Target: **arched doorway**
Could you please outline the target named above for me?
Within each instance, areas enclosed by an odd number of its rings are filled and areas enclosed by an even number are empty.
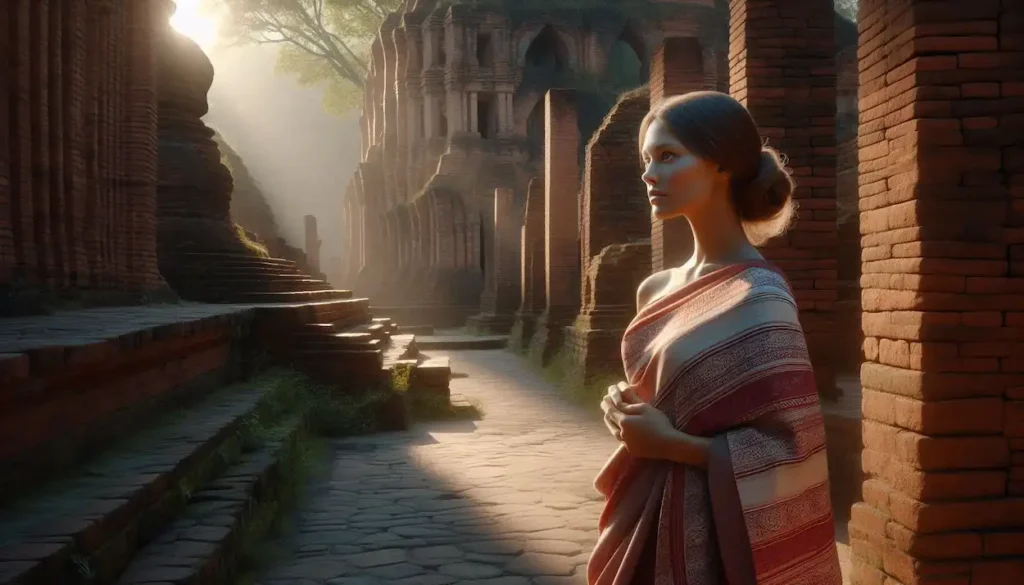
[[[549,24],[544,26],[531,42],[526,52],[524,63],[523,78],[523,85],[530,87],[552,87],[570,73],[569,58],[569,51],[554,28]]]
[[[609,50],[605,70],[602,76],[605,84],[618,91],[623,91],[637,87],[645,83],[649,75],[648,66],[648,51],[642,38],[636,31],[632,24],[626,24]]]

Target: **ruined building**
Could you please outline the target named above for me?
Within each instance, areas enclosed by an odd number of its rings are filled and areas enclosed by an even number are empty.
[[[363,156],[344,197],[346,272],[350,285],[374,297],[378,311],[409,323],[417,319],[434,325],[461,324],[470,316],[481,329],[509,331],[518,293],[509,307],[498,292],[496,220],[519,224],[530,180],[544,167],[544,93],[552,87],[577,87],[582,110],[577,122],[583,135],[590,136],[620,91],[646,83],[652,52],[665,36],[687,36],[711,87],[726,67],[726,5],[712,0],[681,2],[593,2],[588,7],[556,10],[547,2],[439,2],[435,0],[411,0],[386,19],[373,45],[370,76],[366,88],[362,124]],[[560,159],[582,158],[582,142],[577,150],[557,152]],[[496,188],[512,195],[507,204],[496,200]],[[572,266],[577,266],[579,253],[574,251]],[[496,217],[499,207],[508,217]],[[516,267],[512,285],[520,279]],[[518,251],[518,236],[511,244]]]

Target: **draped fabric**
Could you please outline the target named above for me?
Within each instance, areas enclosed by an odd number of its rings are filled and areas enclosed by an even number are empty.
[[[841,585],[828,483],[824,427],[814,378],[794,297],[783,275],[766,262],[751,262],[722,268],[642,308],[625,333],[621,347],[626,378],[640,397],[668,415],[678,430],[712,440],[706,471],[663,460],[634,458],[621,445],[599,473],[594,486],[607,500],[599,522],[599,538],[588,565],[589,585],[632,585],[642,555],[655,565],[643,571],[658,585]]]

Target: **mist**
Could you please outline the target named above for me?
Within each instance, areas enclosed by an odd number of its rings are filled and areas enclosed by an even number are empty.
[[[359,161],[360,137],[357,110],[344,118],[326,112],[322,106],[323,89],[301,86],[293,76],[276,71],[277,49],[271,46],[216,47],[207,51],[217,73],[209,95],[210,111],[204,118],[242,158],[267,199],[282,233],[291,245],[304,248],[304,215],[311,214],[317,217],[319,234],[322,241],[320,264],[323,272],[333,273],[332,258],[341,255],[341,218],[344,189]]]

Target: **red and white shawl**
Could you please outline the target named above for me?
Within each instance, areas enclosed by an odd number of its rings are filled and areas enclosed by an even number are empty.
[[[600,536],[588,566],[588,585],[629,585],[647,540],[657,527],[655,585],[840,585],[842,581],[836,547],[827,471],[825,433],[815,382],[795,302],[785,277],[766,262],[750,262],[720,269],[642,308],[623,336],[622,353],[627,380],[643,400],[666,412],[682,432],[712,439],[707,471],[666,461],[634,458],[621,445],[598,475],[594,487],[607,498],[599,523]]]

